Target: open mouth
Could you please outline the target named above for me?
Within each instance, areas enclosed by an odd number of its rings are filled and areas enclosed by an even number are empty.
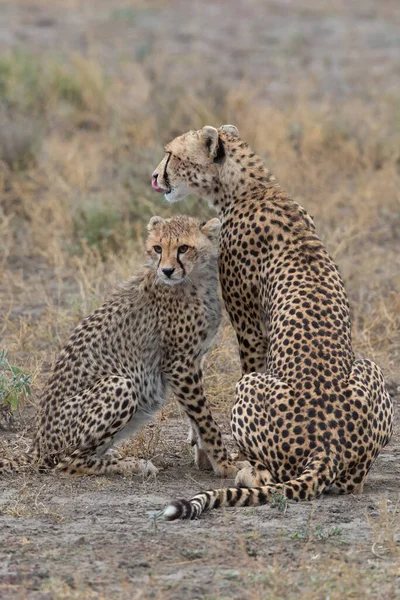
[[[162,187],[157,184],[157,179],[153,174],[152,181],[152,187],[156,192],[163,193],[168,193],[168,191]]]
[[[166,195],[171,193],[172,189],[170,187],[166,188],[164,188],[158,185],[157,180],[157,179],[154,175],[152,178],[152,187],[156,192],[166,194]]]
[[[169,180],[167,170],[168,164],[171,158],[171,154],[172,153],[168,152],[167,160],[165,166],[163,175],[164,181],[166,188],[161,187],[157,182],[158,178],[158,173],[154,172],[152,176],[152,187],[155,191],[160,193],[167,194],[171,193],[172,189]]]

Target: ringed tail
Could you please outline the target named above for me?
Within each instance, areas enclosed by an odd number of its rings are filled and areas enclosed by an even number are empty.
[[[269,503],[279,506],[287,500],[312,500],[318,497],[333,479],[327,463],[330,460],[325,458],[307,466],[301,475],[295,479],[282,483],[269,484],[258,487],[238,487],[217,489],[199,493],[189,500],[179,499],[172,502],[163,510],[157,513],[156,518],[171,521],[179,519],[187,520],[198,519],[204,512],[214,509],[225,507],[237,507],[260,506]]]

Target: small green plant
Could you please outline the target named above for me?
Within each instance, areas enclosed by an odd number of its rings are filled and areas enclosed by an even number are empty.
[[[224,578],[228,580],[236,580],[240,579],[240,572],[237,570],[232,570],[224,573]]]
[[[284,488],[283,486],[282,491],[283,492],[276,491],[272,491],[271,493],[270,506],[273,508],[277,508],[279,512],[286,513],[288,506],[288,500],[284,494]]]
[[[251,583],[261,583],[265,585],[269,585],[269,578],[267,574],[265,573],[259,572],[261,573],[249,573],[248,576],[248,581]]]
[[[182,555],[189,560],[196,560],[203,557],[206,553],[205,549],[201,549],[197,550],[193,549],[184,549],[180,551]]]
[[[8,350],[0,350],[0,408],[3,407],[10,409],[13,413],[17,410],[19,401],[21,395],[27,396],[31,394],[31,375],[24,373],[19,367],[11,365],[8,359]]]
[[[307,541],[314,540],[325,540],[331,538],[339,538],[342,532],[342,528],[338,526],[333,526],[329,528],[324,528],[322,524],[319,524],[311,528],[306,526],[295,530],[289,534],[290,539],[294,540],[298,539],[299,540]]]

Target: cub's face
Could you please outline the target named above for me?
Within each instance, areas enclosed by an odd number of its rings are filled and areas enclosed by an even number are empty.
[[[146,244],[146,248],[150,263],[155,269],[158,280],[168,285],[175,285],[191,281],[206,270],[216,268],[215,261],[218,251],[218,238],[221,225],[220,221],[216,218],[202,224],[196,219],[184,216],[179,216],[166,219],[157,216],[152,218],[148,225],[149,234]]]
[[[224,136],[228,134],[234,137],[238,136],[237,129],[231,125],[224,125],[218,130],[210,126],[206,126],[197,131],[191,131],[176,138],[165,147],[165,156],[152,175],[152,186],[155,191],[162,193],[169,202],[175,202],[181,200],[191,192],[196,194],[211,198],[219,179],[219,168],[225,159]]]

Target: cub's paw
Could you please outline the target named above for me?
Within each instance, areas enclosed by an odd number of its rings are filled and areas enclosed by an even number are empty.
[[[122,457],[118,450],[114,448],[109,448],[105,453],[106,456],[110,456],[115,459],[118,460],[122,459]]]
[[[138,461],[139,465],[140,471],[144,476],[149,477],[155,477],[159,471],[159,469],[155,466],[154,466],[152,462],[148,460],[142,460],[142,459]]]
[[[256,487],[257,485],[256,470],[250,465],[240,469],[236,476],[235,481],[235,485],[238,487]]]
[[[238,472],[235,481],[235,485],[238,487],[257,487],[273,483],[273,479],[270,473],[267,469],[260,467],[256,468],[248,463]]]
[[[221,465],[218,465],[218,474],[220,477],[227,478],[235,478],[238,472],[238,467],[235,463],[228,462]]]
[[[136,474],[140,474],[146,477],[154,476],[158,473],[158,469],[149,461],[140,459],[133,458],[125,458],[119,461],[117,465],[118,472],[124,475]]]

